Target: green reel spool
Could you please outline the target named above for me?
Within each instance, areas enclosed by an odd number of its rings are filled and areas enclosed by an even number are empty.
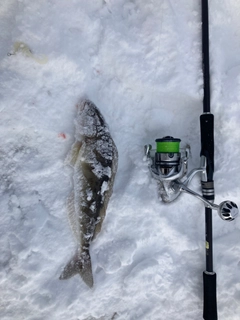
[[[180,151],[180,145],[181,139],[170,137],[172,136],[167,136],[160,139],[156,139],[156,152],[159,153],[179,153]]]

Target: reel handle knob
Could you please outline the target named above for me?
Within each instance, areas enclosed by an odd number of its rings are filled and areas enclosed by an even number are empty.
[[[228,200],[229,201],[224,201],[219,205],[217,210],[220,217],[222,219],[226,221],[232,221],[238,216],[239,212],[238,206],[233,202]]]

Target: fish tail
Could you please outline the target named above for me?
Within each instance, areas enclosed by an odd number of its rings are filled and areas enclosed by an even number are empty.
[[[61,280],[65,280],[70,278],[78,273],[81,277],[84,282],[90,287],[93,287],[93,279],[91,261],[89,253],[85,251],[80,253],[77,251],[75,255],[73,257],[67,264],[64,268],[62,273],[59,278]]]

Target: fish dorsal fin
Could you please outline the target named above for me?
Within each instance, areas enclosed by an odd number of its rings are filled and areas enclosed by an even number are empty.
[[[75,205],[74,196],[74,192],[73,190],[70,194],[70,195],[67,200],[67,206],[68,216],[71,228],[76,239],[78,242],[79,236],[79,228],[77,223],[76,222],[76,216]]]

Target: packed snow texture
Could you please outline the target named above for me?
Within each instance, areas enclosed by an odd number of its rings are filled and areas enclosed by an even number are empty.
[[[0,208],[1,212],[0,235],[0,316],[2,320],[67,320],[113,319],[126,320],[180,320],[184,319],[197,320],[202,318],[202,272],[205,268],[204,221],[204,208],[200,201],[184,194],[174,203],[165,206],[158,198],[156,186],[143,159],[143,146],[167,135],[181,138],[183,142],[191,145],[190,169],[199,165],[200,142],[199,119],[202,109],[201,34],[201,14],[200,1],[144,0],[45,0],[2,0],[0,7],[0,130],[1,136],[0,159]],[[68,221],[66,203],[72,184],[71,170],[63,163],[74,140],[74,121],[77,101],[86,96],[96,104],[106,120],[119,152],[118,170],[113,191],[101,232],[92,244],[91,253],[95,286],[90,290],[78,276],[65,281],[58,280],[62,267],[75,252],[75,244]],[[210,4],[210,40],[212,99],[212,111],[215,116],[215,174],[216,204],[228,199],[240,204],[240,172],[239,168],[240,148],[240,3],[236,0],[212,0]],[[240,308],[240,219],[229,223],[222,221],[214,212],[214,268],[218,277],[218,308],[219,320],[239,320]],[[190,186],[200,192],[200,181],[196,177]],[[15,50],[17,42],[24,43],[29,50]]]

